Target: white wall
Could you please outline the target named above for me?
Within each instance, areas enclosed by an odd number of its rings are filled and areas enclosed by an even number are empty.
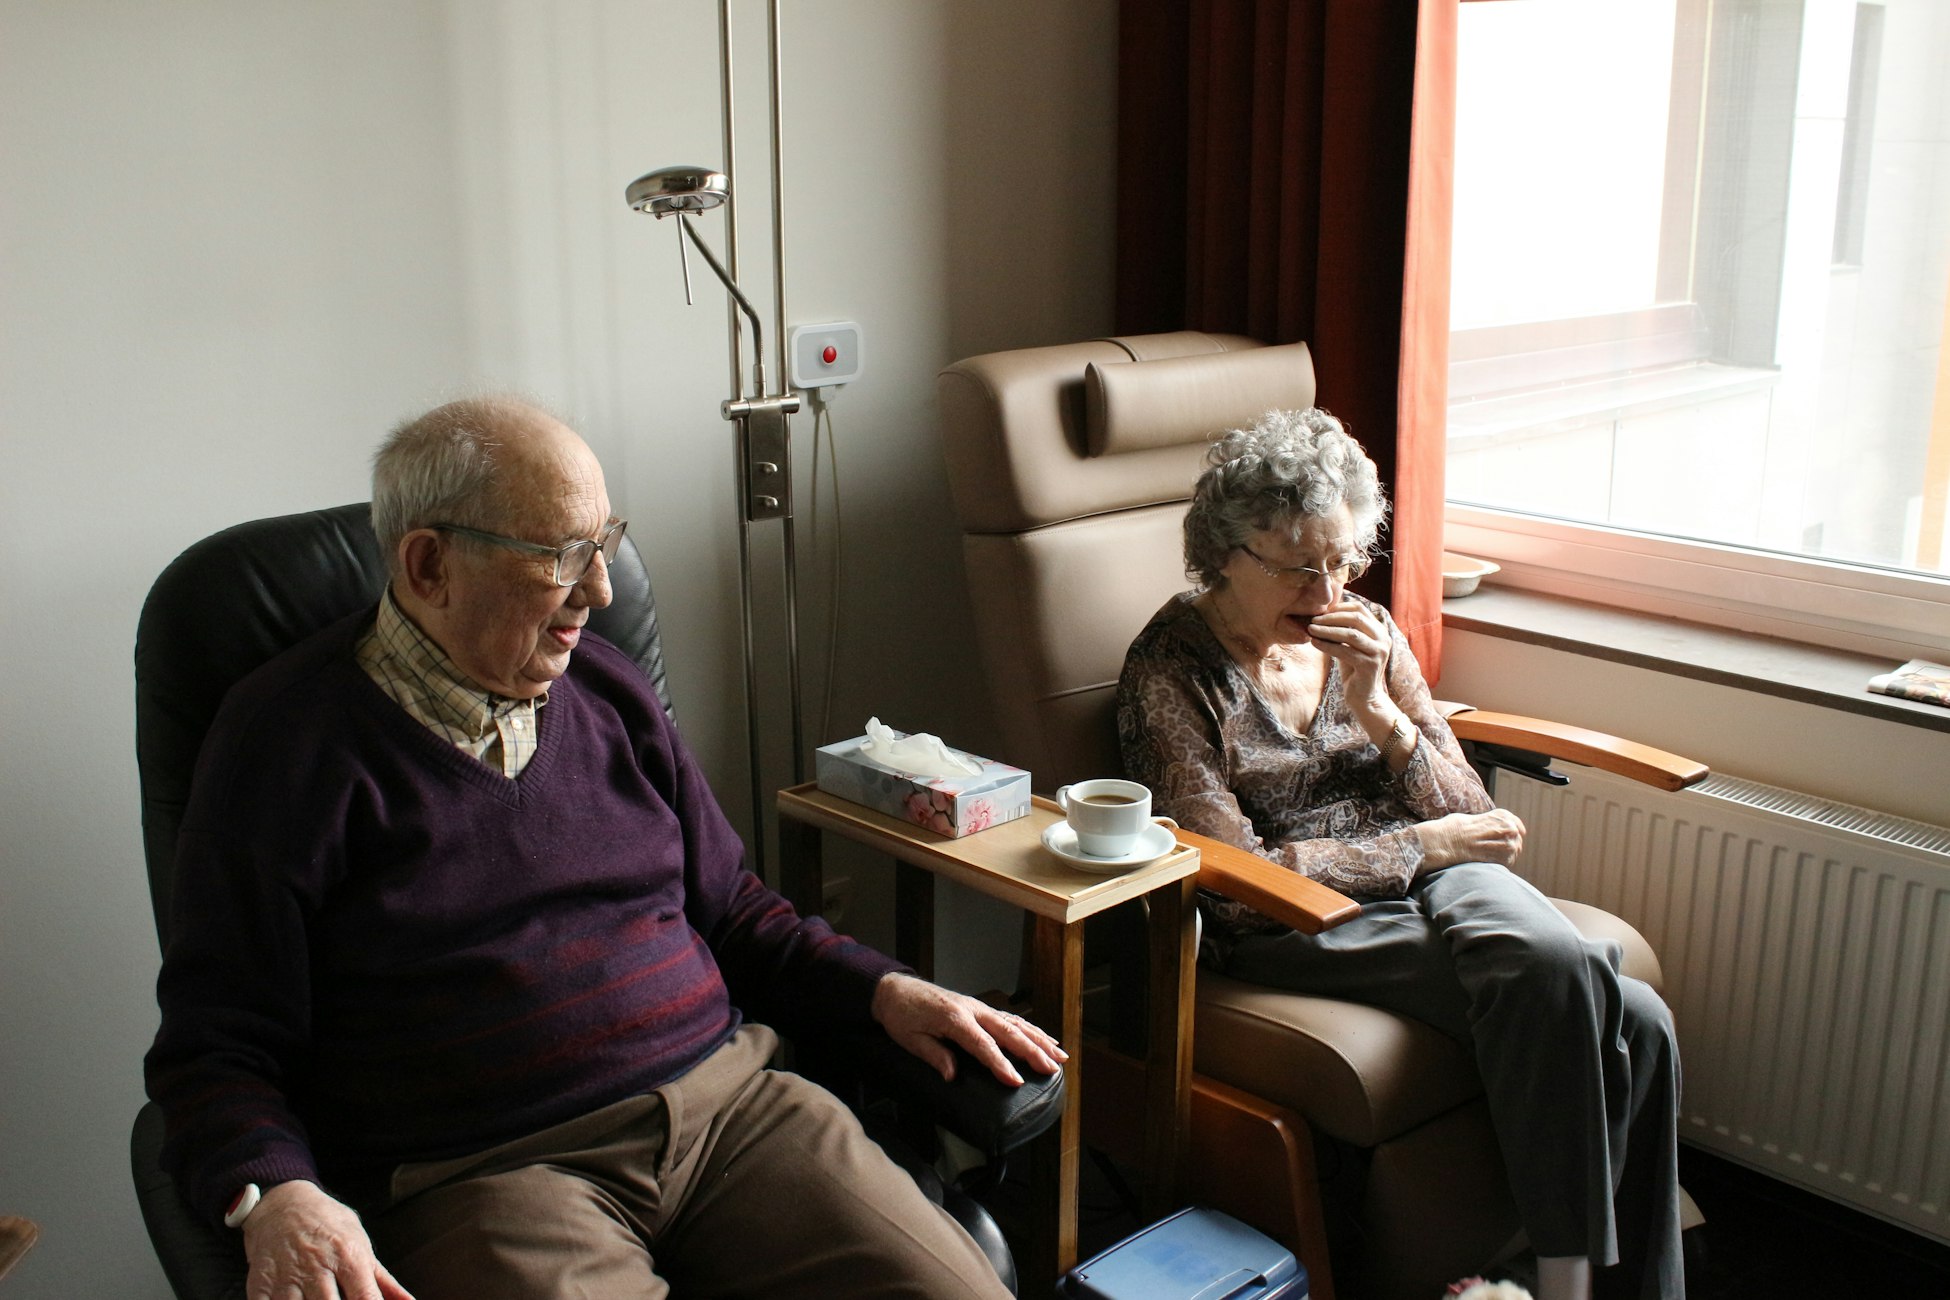
[[[367,451],[390,422],[472,387],[517,387],[555,405],[587,432],[657,576],[681,719],[735,818],[746,821],[729,432],[722,295],[697,263],[698,306],[684,308],[671,228],[627,211],[620,192],[634,175],[675,161],[719,162],[714,7],[706,0],[341,0],[332,6],[212,0],[166,6],[0,0],[0,532],[0,601],[9,613],[0,659],[0,1210],[40,1221],[44,1238],[8,1280],[9,1296],[166,1295],[132,1202],[124,1150],[153,1019],[155,953],[138,840],[129,664],[136,614],[148,583],[178,549],[231,521],[363,498]],[[909,0],[832,0],[786,7],[789,309],[794,320],[852,317],[867,330],[870,373],[838,404],[847,551],[833,729],[850,734],[867,709],[980,747],[989,737],[933,421],[933,372],[972,351],[1090,336],[1109,325],[1112,0],[997,0],[981,6]],[[748,113],[738,168],[755,301],[768,302],[761,115]],[[1008,960],[1014,930],[992,914],[988,928],[942,936],[949,975]],[[808,686],[821,683],[826,585],[802,515]],[[739,5],[741,114],[761,82],[756,2]]]

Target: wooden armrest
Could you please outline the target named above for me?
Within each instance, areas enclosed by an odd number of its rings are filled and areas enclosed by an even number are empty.
[[[0,1216],[0,1276],[4,1276],[35,1243],[41,1233],[38,1225],[30,1220],[15,1216]]]
[[[1682,789],[1703,779],[1710,770],[1705,764],[1604,733],[1559,723],[1503,713],[1467,709],[1448,716],[1449,725],[1459,740],[1490,743],[1531,751],[1601,769],[1670,791]]]
[[[1352,919],[1360,912],[1359,904],[1327,886],[1279,866],[1236,846],[1179,828],[1174,832],[1179,844],[1200,849],[1199,886],[1248,905],[1256,911],[1304,933],[1318,933]]]

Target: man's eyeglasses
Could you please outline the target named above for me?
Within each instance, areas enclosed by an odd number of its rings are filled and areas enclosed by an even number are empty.
[[[552,579],[556,586],[570,587],[579,582],[589,569],[599,548],[606,563],[613,562],[621,544],[627,524],[627,520],[614,520],[608,524],[598,538],[577,540],[559,548],[468,527],[442,523],[430,524],[430,528],[532,555],[552,557],[554,562]]]
[[[1370,566],[1370,560],[1365,557],[1352,557],[1335,567],[1324,570],[1308,566],[1278,567],[1270,564],[1249,547],[1241,544],[1240,549],[1255,561],[1267,576],[1284,585],[1297,589],[1308,588],[1324,579],[1340,585],[1359,579]]]

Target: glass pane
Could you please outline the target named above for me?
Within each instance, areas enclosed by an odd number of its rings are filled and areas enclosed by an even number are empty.
[[[1950,486],[1950,370],[1942,347],[1950,281],[1950,8],[1940,0],[1502,0],[1461,6],[1454,241],[1449,479],[1450,499],[1560,518],[1900,569],[1950,573],[1944,502]]]
[[[1459,36],[1461,128],[1456,143],[1452,325],[1455,329],[1596,314],[1648,306],[1655,300],[1655,278],[1671,75],[1674,0],[1620,0],[1614,3],[1505,3],[1465,5]]]

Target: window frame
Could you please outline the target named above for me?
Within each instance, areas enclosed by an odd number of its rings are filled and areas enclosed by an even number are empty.
[[[1870,654],[1941,660],[1950,652],[1950,578],[1552,519],[1451,502],[1446,506],[1445,549],[1495,561],[1503,567],[1491,582],[1689,621]]]
[[[1950,653],[1950,577],[1545,517],[1450,500],[1445,505],[1445,548],[1502,564],[1495,583],[1670,617],[1872,654],[1944,660]],[[1721,304],[1699,304],[1689,281],[1691,222],[1681,212],[1702,198],[1691,178],[1701,146],[1681,115],[1703,111],[1697,76],[1675,75],[1669,197],[1661,230],[1657,305],[1574,323],[1595,340],[1604,335],[1642,355],[1657,351],[1672,359],[1687,345],[1683,333],[1703,311],[1722,316]],[[1458,387],[1465,398],[1497,390],[1494,375],[1529,352],[1543,360],[1553,348],[1540,346],[1544,331],[1559,323],[1483,327],[1454,333],[1451,339],[1465,366]],[[1712,56],[1701,36],[1705,25],[1686,23],[1686,15],[1711,12],[1706,0],[1680,0],[1675,68]],[[1557,344],[1569,365],[1578,349]]]

